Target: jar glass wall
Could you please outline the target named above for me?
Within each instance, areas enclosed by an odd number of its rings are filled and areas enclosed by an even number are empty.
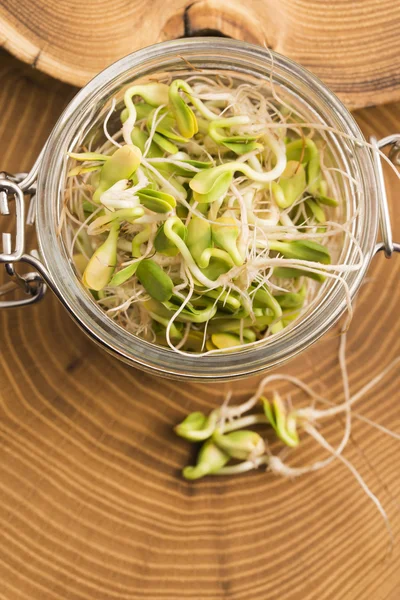
[[[374,168],[370,149],[353,141],[353,137],[364,138],[357,125],[343,104],[313,75],[295,63],[266,49],[234,40],[214,38],[191,38],[155,45],[125,57],[101,73],[79,92],[67,108],[54,128],[45,150],[38,180],[37,227],[41,254],[55,286],[73,316],[89,335],[106,349],[130,364],[165,376],[203,380],[220,380],[246,376],[274,367],[296,355],[318,339],[336,322],[346,308],[345,284],[353,298],[360,285],[373,253],[378,227],[378,202]],[[331,279],[325,282],[317,299],[311,303],[300,320],[258,346],[219,355],[183,356],[170,349],[154,345],[132,335],[107,316],[82,286],[69,259],[62,236],[56,234],[63,203],[67,171],[67,152],[77,146],[102,121],[110,106],[111,98],[121,98],[127,85],[141,78],[174,74],[184,78],[192,74],[190,65],[209,74],[226,73],[240,81],[253,82],[272,82],[280,96],[309,116],[311,122],[330,127],[345,135],[328,134],[334,162],[351,177],[343,178],[342,189],[347,220],[352,217],[351,231],[364,255],[363,266],[343,274],[343,281]],[[339,258],[342,263],[354,265],[360,260],[356,245],[345,245]]]

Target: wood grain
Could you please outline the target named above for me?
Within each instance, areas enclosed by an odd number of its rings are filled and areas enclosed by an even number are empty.
[[[81,86],[105,67],[123,56],[141,48],[160,41],[190,35],[217,33],[268,46],[308,67],[323,80],[351,107],[361,107],[400,99],[400,56],[398,50],[398,40],[400,32],[400,3],[387,0],[272,0],[189,0],[93,0],[87,2],[72,0],[0,0],[0,44],[23,61],[63,81]]]
[[[208,410],[219,403],[229,386],[181,385],[151,377],[120,364],[99,350],[77,327],[50,293],[41,304],[30,309],[0,312],[0,599],[5,600],[224,600],[397,600],[400,594],[400,466],[398,442],[356,420],[347,455],[386,507],[396,538],[394,553],[385,560],[388,538],[381,518],[348,472],[339,463],[322,472],[290,482],[260,471],[234,478],[204,480],[194,484],[183,481],[178,472],[192,457],[189,445],[173,436],[171,427],[192,410]],[[0,167],[12,171],[29,168],[73,89],[43,76],[36,77],[29,68],[0,52],[0,78],[5,82],[0,91]],[[400,353],[400,313],[399,308],[400,256],[389,261],[378,255],[362,290],[349,336],[348,356],[351,390],[357,390]],[[337,339],[332,334],[284,368],[336,400],[341,398],[341,384],[336,357]],[[359,404],[358,412],[391,429],[400,432],[399,372],[394,372]],[[360,110],[356,115],[365,133],[383,136],[400,128],[400,105]],[[390,198],[395,232],[400,238],[400,209],[394,203],[400,185],[389,175]],[[234,384],[234,400],[239,400],[254,390],[258,378]],[[307,442],[299,455],[298,462],[314,460],[323,454]],[[339,439],[342,423],[333,420],[324,430],[331,442]],[[294,403],[302,398],[293,393]]]

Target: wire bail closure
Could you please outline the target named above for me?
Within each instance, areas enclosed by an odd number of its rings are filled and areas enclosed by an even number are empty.
[[[5,269],[11,280],[0,287],[0,297],[19,289],[23,290],[28,297],[16,300],[0,300],[0,308],[13,308],[35,303],[43,297],[47,287],[39,273],[33,272],[21,275],[15,270],[14,263],[20,261],[24,261],[25,241],[25,204],[24,193],[33,193],[31,175],[21,174],[13,176],[3,172],[0,175],[0,217],[10,217],[10,198],[14,199],[15,217],[15,238],[8,232],[2,232],[2,252],[0,252],[0,263],[5,264]]]
[[[392,232],[390,215],[381,158],[378,151],[374,151],[373,155],[378,183],[379,211],[379,217],[382,241],[375,246],[375,253],[383,251],[386,258],[391,258],[394,252],[400,252],[400,243],[393,242],[393,236]],[[394,134],[378,140],[374,137],[369,138],[371,143],[377,150],[390,146],[389,158],[395,165],[400,164],[399,158],[400,156],[400,134]]]

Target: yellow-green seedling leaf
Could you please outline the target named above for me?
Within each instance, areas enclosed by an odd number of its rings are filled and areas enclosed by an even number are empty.
[[[325,195],[325,197],[328,193],[328,184],[326,180],[321,178],[320,181],[318,188],[318,196],[321,195]]]
[[[216,245],[226,251],[232,259],[235,265],[239,266],[243,264],[244,260],[239,251],[237,245],[237,240],[240,233],[240,229],[237,222],[233,217],[219,217],[211,226],[212,238]]]
[[[319,156],[319,152],[317,147],[314,141],[309,138],[300,138],[286,143],[286,157],[288,161],[301,161],[303,165],[308,163],[315,157]]]
[[[133,144],[139,148],[142,153],[144,152],[145,144],[148,138],[148,134],[137,127],[134,127],[132,130],[131,137]],[[161,151],[160,154],[162,155]]]
[[[186,340],[183,347],[185,351],[189,352],[200,353],[203,347],[203,333],[199,331],[193,331],[191,330],[187,336]]]
[[[164,151],[170,154],[176,154],[179,150],[179,148],[169,140],[160,134],[158,133],[154,133],[153,137],[153,141]]]
[[[119,231],[119,223],[114,223],[105,242],[99,246],[90,259],[83,274],[82,281],[86,288],[93,290],[99,291],[108,285],[113,275],[117,260],[117,246]]]
[[[149,210],[158,213],[167,213],[171,211],[176,205],[176,201],[174,197],[167,193],[147,188],[138,191],[137,194],[139,198],[142,205]]]
[[[215,444],[209,439],[202,447],[199,453],[196,466],[188,466],[184,468],[182,473],[184,478],[190,480],[195,480],[200,478],[209,474],[217,474],[220,469],[227,464],[230,459],[229,455],[225,453]]]
[[[179,252],[178,247],[165,235],[164,228],[163,224],[158,230],[154,240],[154,246],[156,251],[164,255],[169,256],[176,256]],[[173,231],[183,240],[185,240],[187,235],[187,229],[183,222],[179,219],[177,219],[173,226]]]
[[[67,154],[71,158],[81,162],[88,161],[95,161],[106,162],[111,159],[112,155],[107,155],[99,153],[94,152],[74,153],[72,152]]]
[[[140,164],[142,155],[140,149],[132,145],[125,145],[118,149],[102,167],[100,173],[100,178],[98,186],[93,195],[93,201],[96,203],[100,203],[100,198],[102,194],[120,180],[129,179],[136,170]]]
[[[216,201],[222,200],[226,195],[228,191],[232,181],[233,175],[229,172],[224,172],[218,176],[212,188],[209,192],[205,194],[201,194],[193,190],[193,198],[197,203],[202,204],[210,204]]]
[[[222,260],[217,257],[211,257],[209,265],[205,268],[202,269],[202,273],[209,279],[215,282],[221,275],[226,273],[230,270],[231,266],[226,260]]]
[[[89,262],[87,257],[83,254],[79,253],[80,254],[74,254],[73,257],[73,262],[75,266],[80,273],[83,273],[88,263]]]
[[[244,340],[249,343],[256,341],[257,337],[257,336],[254,330],[250,328],[243,328],[240,333]]]
[[[127,266],[114,274],[109,284],[110,287],[117,287],[121,285],[127,281],[135,274],[139,264],[139,262]]]
[[[309,198],[305,201],[307,213],[309,216],[313,216],[318,223],[322,223],[322,224],[326,222],[326,217],[325,213],[323,209],[319,204],[319,203]]]
[[[199,308],[190,303],[188,303],[176,318],[177,322],[205,323],[206,322],[213,318],[217,311],[217,308],[212,301],[205,298],[202,298],[202,304],[203,308]],[[171,302],[166,302],[162,303],[170,312],[171,318],[178,307]]]
[[[238,116],[221,119],[215,119],[209,123],[208,134],[212,140],[218,144],[222,144],[240,156],[257,148],[262,148],[262,146],[256,142],[257,136],[244,134],[225,136],[220,133],[220,129],[238,126],[242,126],[250,122],[250,118],[247,116]]]
[[[308,191],[313,195],[319,194],[318,192],[321,180],[321,175],[320,158],[319,153],[312,157],[308,163],[307,168],[307,173]]]
[[[190,160],[186,158],[182,159],[175,155],[173,159],[179,161],[180,164],[176,164],[172,162],[157,163],[158,170],[172,174],[185,177],[193,177],[196,172],[189,168],[191,166],[201,170],[211,168],[213,163],[204,161]],[[189,166],[186,169],[184,165]]]
[[[242,319],[234,317],[230,315],[223,315],[220,312],[213,321],[209,323],[207,331],[211,334],[218,333],[231,333],[238,334],[242,329],[244,324],[250,327],[253,323],[253,320],[248,317]]]
[[[157,116],[154,109],[149,116],[146,123],[147,129],[150,132],[153,126],[154,118],[159,122],[156,126],[155,131],[165,137],[179,143],[187,143],[189,140],[181,135],[177,129],[177,123],[173,115],[169,113],[167,108],[164,108],[158,111]]]
[[[154,322],[160,324],[162,328],[158,328],[163,332],[160,334],[156,335],[156,343],[161,345],[168,346],[166,335],[166,331],[169,325],[169,319],[164,319],[153,313],[148,313]],[[170,339],[178,341],[182,339],[182,333],[179,325],[174,323],[172,323],[169,328],[169,335]]]
[[[89,235],[96,235],[108,230],[113,222],[121,223],[125,221],[132,223],[137,219],[144,215],[144,209],[138,205],[137,207],[125,209],[120,209],[113,212],[107,210],[105,214],[97,218],[91,222],[87,230]]]
[[[246,138],[242,138],[238,136],[235,136],[238,138],[237,141],[224,141],[223,145],[230,150],[238,155],[242,155],[246,154],[255,150],[263,150],[263,145],[255,141],[247,141]]]
[[[145,146],[149,136],[146,132],[142,130],[137,127],[134,127],[131,134],[131,138],[134,145],[140,149],[142,153],[145,151]],[[162,150],[153,142],[151,142],[150,147],[147,153],[147,158],[159,158],[163,156]]]
[[[239,460],[253,460],[256,458],[265,454],[266,450],[265,442],[259,434],[253,431],[247,430],[239,430],[224,434],[221,433],[217,428],[213,434],[212,439],[222,451],[229,455],[232,458]]]
[[[233,178],[233,172],[229,170],[220,171],[218,166],[214,168],[203,170],[199,172],[194,176],[189,184],[194,193],[193,196],[196,201],[200,203],[211,203],[217,200],[224,198],[228,190]]]
[[[217,349],[227,349],[235,347],[242,345],[239,335],[237,335],[227,332],[219,333],[212,334],[211,339],[212,342]]]
[[[295,312],[291,311],[289,313],[285,312],[284,312],[282,320],[283,327],[286,327],[300,316],[300,312],[298,311]]]
[[[217,347],[212,343],[211,339],[208,339],[206,342],[206,350],[209,351],[217,350]]]
[[[137,121],[148,117],[150,113],[154,110],[154,107],[144,102],[135,104],[136,115]],[[128,109],[124,108],[121,112],[120,116],[122,124],[128,119],[129,113]]]
[[[144,102],[153,107],[157,107],[161,105],[166,105],[168,102],[168,94],[169,86],[163,83],[155,82],[148,83],[131,86],[124,94],[124,98],[138,96],[142,98]]]
[[[137,234],[133,237],[131,248],[132,248],[131,252],[133,257],[138,258],[141,256],[141,252],[140,248],[143,243],[147,242],[150,238],[152,229],[150,225],[147,225]]]
[[[262,396],[261,399],[263,405],[264,413],[279,438],[287,445],[291,447],[295,447],[299,445],[299,437],[298,437],[296,420],[293,414],[288,415],[285,406],[278,393],[276,391],[273,395],[272,403]]]
[[[312,195],[317,195],[321,180],[320,158],[319,151],[314,141],[309,138],[305,138],[303,139],[299,139],[289,142],[286,146],[286,156],[288,161],[301,161],[304,166],[305,164],[308,189]]]
[[[156,315],[164,320],[162,321],[159,320],[157,321],[167,326],[172,314],[162,303],[152,298],[144,301],[142,305],[152,316]]]
[[[255,293],[251,294],[253,301],[253,308],[268,308],[272,310],[274,315],[274,319],[279,319],[282,315],[282,310],[280,305],[276,298],[274,297],[265,285],[263,285],[257,289]]]
[[[193,442],[205,441],[211,437],[215,429],[217,422],[217,415],[215,411],[212,411],[208,417],[201,412],[195,412],[190,414],[179,424],[174,428],[176,435]]]
[[[224,250],[218,248],[212,247],[213,248],[208,248],[204,250],[198,262],[199,267],[202,269],[206,269],[210,266],[210,262],[214,259],[218,259],[218,260],[226,263],[228,270],[234,266],[234,263],[230,255]]]
[[[269,245],[271,250],[278,252],[288,258],[296,259],[326,264],[330,264],[331,260],[329,250],[323,245],[311,240],[296,240],[287,242],[283,242],[274,240],[270,240]]]
[[[145,259],[140,261],[139,265],[136,271],[136,274],[140,282],[151,297],[161,302],[164,302],[170,299],[172,295],[174,286],[172,280],[156,262],[151,259]]]
[[[282,320],[280,320],[270,325],[270,331],[273,335],[274,334],[278,333],[284,329],[284,325]]]
[[[83,200],[82,207],[83,209],[86,214],[91,214],[95,211],[97,207],[95,206],[90,202],[85,200],[84,202]]]
[[[90,172],[93,172],[98,170],[102,167],[100,165],[88,166],[86,167],[79,165],[69,171],[67,175],[68,177],[72,177],[76,176]]]
[[[288,161],[285,169],[279,180],[279,184],[273,181],[274,185],[271,188],[275,200],[280,208],[285,209],[292,205],[297,200],[302,196],[305,191],[307,186],[305,169],[302,164],[296,161]],[[277,193],[278,187],[281,193]]]
[[[198,264],[204,250],[211,247],[212,243],[211,227],[208,221],[197,216],[193,216],[190,221],[187,227],[187,234],[186,243],[190,252],[197,264]]]
[[[319,203],[323,204],[328,206],[337,207],[339,204],[338,200],[335,199],[318,193],[315,198],[317,198]]]
[[[176,215],[181,219],[186,219],[189,213],[188,209],[184,206],[180,204],[176,206]]]
[[[303,284],[299,292],[289,292],[281,294],[276,295],[275,298],[280,305],[282,309],[297,309],[302,307],[304,303],[306,296],[307,288],[305,284]]]
[[[218,313],[215,319],[208,325],[208,331],[210,334],[227,333],[225,332],[232,333],[239,335],[242,331],[243,338],[248,342],[252,342],[256,340],[256,330],[263,330],[274,321],[274,316],[271,310],[271,314],[258,316],[254,319],[249,317],[243,318],[238,318],[228,315],[232,318],[226,318],[227,316],[222,313]],[[258,311],[256,308],[254,312]]]
[[[218,301],[219,306],[227,310],[234,312],[240,309],[241,305],[240,299],[231,292],[224,291],[221,287],[213,290],[203,291],[199,292],[204,296],[212,298]]]
[[[274,276],[284,279],[297,279],[301,277],[307,277],[321,283],[325,281],[325,277],[321,274],[308,271],[303,269],[299,269],[286,267],[274,267]]]
[[[178,80],[173,81],[169,87],[169,101],[171,109],[175,117],[178,128],[181,134],[186,138],[192,138],[198,131],[198,126],[195,114],[191,108],[184,101],[179,92],[181,89],[186,90],[188,86],[185,81],[177,79]]]

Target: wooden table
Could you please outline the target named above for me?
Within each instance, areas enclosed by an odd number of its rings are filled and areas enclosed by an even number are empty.
[[[350,474],[339,462],[320,472],[290,482],[261,471],[238,477],[186,483],[178,473],[191,457],[189,445],[173,436],[172,427],[191,410],[211,410],[231,386],[181,385],[155,378],[124,366],[98,349],[76,326],[50,292],[42,303],[29,309],[0,311],[0,600],[223,600],[397,600],[400,596],[400,462],[398,441],[357,420],[346,454],[384,504],[397,540],[392,554],[385,559],[389,541],[383,520]],[[38,73],[2,52],[0,56],[0,140],[0,167],[11,172],[29,169],[62,109],[75,90]],[[356,391],[400,353],[400,256],[389,261],[380,255],[374,259],[368,279],[359,296],[355,317],[349,333],[348,358],[351,389]],[[281,370],[298,375],[334,400],[340,399],[341,383],[336,356],[338,337],[330,335]],[[359,403],[358,412],[395,431],[400,432],[400,373],[397,369]],[[400,129],[400,105],[364,109],[355,114],[366,135],[382,136]],[[395,233],[400,239],[399,183],[389,174],[390,201]],[[257,377],[234,385],[234,399],[239,400],[255,389]],[[306,442],[300,460],[310,462],[324,453]],[[323,430],[332,442],[339,439],[342,423],[334,420]],[[34,245],[34,231],[29,232],[29,244]]]

